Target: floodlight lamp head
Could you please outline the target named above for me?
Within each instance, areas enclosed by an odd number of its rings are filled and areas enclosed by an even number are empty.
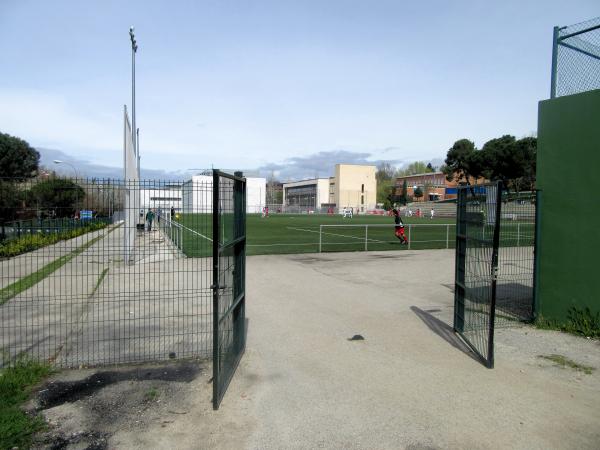
[[[64,161],[60,160],[54,160],[52,161],[56,164],[60,164]]]

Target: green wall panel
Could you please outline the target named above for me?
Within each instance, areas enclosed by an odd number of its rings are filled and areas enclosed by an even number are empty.
[[[589,307],[594,311],[600,311],[600,89],[584,93],[540,102],[538,122],[537,186],[542,192],[539,245],[539,287],[538,296],[539,312],[546,318],[562,321],[566,319],[568,309],[573,306],[580,308]]]

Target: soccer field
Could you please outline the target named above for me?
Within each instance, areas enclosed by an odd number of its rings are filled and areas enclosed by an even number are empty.
[[[301,215],[275,214],[263,219],[260,214],[248,214],[247,219],[247,255],[303,253],[329,252],[436,249],[454,248],[456,235],[456,218],[403,218],[405,225],[405,233],[411,245],[400,245],[400,241],[394,236],[394,222],[391,216],[356,216],[352,219],[344,218],[339,215]],[[168,228],[165,230],[188,257],[206,257],[212,255],[212,216],[208,214],[181,214],[177,223],[183,226],[177,233]],[[533,246],[533,224],[513,221],[502,221],[501,246]],[[223,217],[224,227],[221,231],[221,235],[231,235],[231,230],[226,217]]]
[[[325,215],[298,215],[278,214],[263,218],[258,214],[248,214],[247,219],[247,255],[301,253],[344,251],[379,250],[403,250],[409,247],[401,244],[394,234],[394,222],[391,216],[356,216],[352,219]],[[410,241],[410,249],[454,248],[455,236],[455,219],[405,218],[406,234]],[[204,214],[181,214],[178,221],[183,227],[178,234],[170,229],[165,229],[187,256],[199,257],[210,256],[212,252],[212,216]],[[229,230],[225,229],[220,232],[227,234]],[[223,223],[227,224],[226,217]]]

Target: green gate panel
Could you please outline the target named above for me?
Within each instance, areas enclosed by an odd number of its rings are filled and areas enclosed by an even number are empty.
[[[542,192],[538,244],[538,312],[545,318],[565,322],[570,307],[582,309],[588,307],[594,312],[600,310],[600,89],[588,92],[539,102],[538,129],[537,186]]]

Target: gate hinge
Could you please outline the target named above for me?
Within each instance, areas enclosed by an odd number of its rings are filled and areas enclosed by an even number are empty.
[[[492,271],[492,279],[495,281],[497,281],[498,277],[498,273],[499,271],[498,267],[494,267]]]

